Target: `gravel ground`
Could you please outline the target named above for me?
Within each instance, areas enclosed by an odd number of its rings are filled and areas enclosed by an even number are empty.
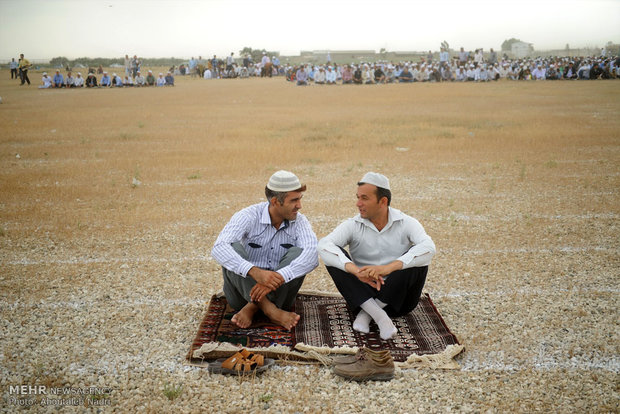
[[[384,105],[373,120],[350,128],[356,130],[391,127],[387,134],[374,136],[376,153],[359,150],[344,121],[323,129],[311,123],[325,114],[298,104],[275,107],[293,120],[299,111],[310,120],[274,126],[279,121],[262,119],[247,98],[270,90],[287,102],[322,102],[327,93],[334,108],[353,98],[329,90],[305,89],[314,101],[280,79],[249,81],[244,91],[229,83],[200,83],[188,93],[189,80],[180,79],[166,106],[158,101],[149,104],[153,111],[170,112],[175,116],[149,118],[137,107],[126,122],[108,126],[101,120],[67,129],[46,116],[53,95],[8,87],[1,114],[0,163],[0,308],[3,337],[0,358],[1,411],[56,412],[58,407],[40,405],[57,396],[14,393],[14,386],[72,387],[76,392],[97,386],[90,398],[74,393],[62,408],[77,402],[81,411],[128,412],[298,412],[353,413],[402,412],[619,412],[620,363],[618,318],[620,185],[618,119],[620,83],[572,84],[419,85],[416,95],[403,92],[411,89],[360,90],[352,106],[364,112],[368,93]],[[439,249],[425,286],[447,323],[467,349],[457,359],[460,371],[398,370],[394,380],[384,383],[347,383],[319,365],[278,365],[258,378],[241,379],[210,374],[204,369],[186,366],[184,359],[210,297],[221,289],[220,270],[208,253],[223,224],[237,209],[260,200],[264,182],[276,168],[292,168],[308,185],[303,208],[319,238],[354,213],[355,182],[368,170],[382,171],[392,179],[394,206],[420,219]],[[203,99],[204,95],[247,102],[247,122],[278,140],[282,130],[301,148],[300,163],[272,162],[258,148],[246,155],[247,171],[236,160],[215,158],[231,144],[226,121],[240,116],[217,104],[206,109],[215,120],[208,133],[217,137],[204,148],[194,136],[201,127],[183,124],[200,113],[172,103]],[[404,104],[438,114],[446,104],[437,95],[452,100],[475,124],[423,121],[393,115]],[[94,112],[138,98],[94,90]],[[304,289],[336,291],[322,265],[305,279]],[[58,112],[75,111],[87,97],[78,90],[72,99],[57,92]],[[553,110],[571,96],[586,96],[576,104],[574,118]],[[462,108],[461,97],[472,99],[472,108]],[[134,91],[143,103],[149,91]],[[408,127],[420,133],[407,141]],[[495,114],[497,104],[508,110]],[[208,158],[217,165],[205,167]]]

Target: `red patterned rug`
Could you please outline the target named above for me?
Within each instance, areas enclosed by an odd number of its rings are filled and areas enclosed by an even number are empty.
[[[195,351],[200,349],[204,344],[226,343],[249,348],[268,348],[272,346],[278,346],[293,350],[319,349],[338,352],[338,349],[364,347],[390,350],[395,361],[404,362],[414,354],[420,356],[441,354],[449,347],[455,345],[462,349],[456,336],[452,334],[428,295],[423,294],[416,309],[405,316],[393,319],[399,333],[392,339],[385,341],[380,338],[375,325],[371,323],[371,333],[362,334],[352,329],[352,324],[355,317],[341,296],[299,293],[296,301],[295,310],[301,317],[299,324],[290,332],[272,323],[265,317],[258,316],[252,326],[246,329],[239,328],[230,321],[235,312],[228,306],[225,297],[214,295],[188,354],[188,360],[195,362],[221,357],[218,353],[197,356]],[[296,355],[286,354],[289,359],[304,359],[299,352],[292,352]]]

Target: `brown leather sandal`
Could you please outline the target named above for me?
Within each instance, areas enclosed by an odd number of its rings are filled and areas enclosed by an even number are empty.
[[[251,371],[256,368],[258,364],[254,362],[247,359],[247,357],[251,355],[247,350],[243,349],[232,356],[225,360],[221,364],[221,368],[226,370],[247,372]]]
[[[261,354],[250,353],[248,357],[246,359],[254,363],[255,363],[260,367],[264,365],[264,356]]]
[[[209,371],[213,373],[228,374],[236,374],[236,375],[252,373],[259,373],[263,372],[276,362],[269,358],[264,358],[263,354],[253,353],[243,349],[227,359],[222,358],[209,363]]]

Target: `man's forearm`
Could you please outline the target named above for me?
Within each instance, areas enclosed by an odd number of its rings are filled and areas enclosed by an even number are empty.
[[[394,261],[386,265],[385,264],[387,271],[386,275],[387,274],[393,273],[394,271],[401,270],[403,267],[403,262],[399,260],[394,260]]]

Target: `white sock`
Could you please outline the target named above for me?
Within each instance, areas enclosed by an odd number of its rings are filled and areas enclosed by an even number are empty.
[[[361,309],[356,318],[353,324],[353,329],[359,332],[365,333],[367,334],[370,330],[369,326],[371,319],[370,315],[362,309]]]
[[[378,299],[375,299],[375,301],[379,306],[382,310],[383,309],[387,306],[387,304]]]
[[[363,310],[373,319],[378,326],[380,330],[380,337],[385,340],[389,339],[394,336],[397,332],[397,330],[393,323],[391,319],[383,309],[379,306],[375,300],[371,298],[367,300],[367,301],[360,305]]]

